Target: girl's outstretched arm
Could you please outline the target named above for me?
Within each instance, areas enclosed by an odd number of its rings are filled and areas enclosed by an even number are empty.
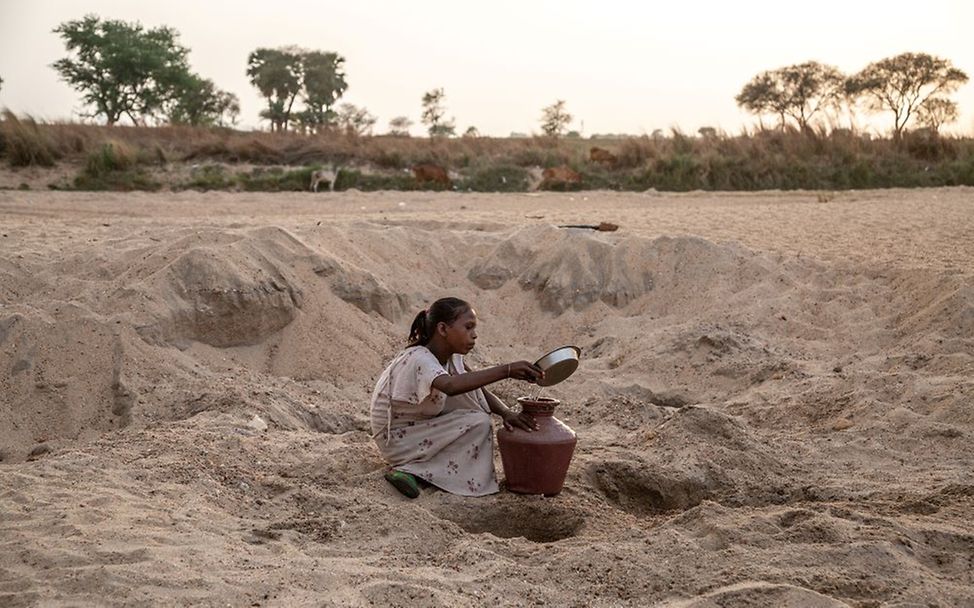
[[[485,386],[503,379],[512,378],[531,382],[535,382],[543,377],[543,371],[532,363],[525,361],[519,361],[456,375],[443,374],[434,379],[432,387],[450,396],[465,393]]]

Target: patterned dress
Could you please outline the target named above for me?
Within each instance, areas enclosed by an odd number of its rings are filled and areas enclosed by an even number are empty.
[[[380,376],[373,393],[371,403],[371,424],[374,438],[382,456],[395,469],[413,474],[446,491],[465,496],[481,496],[499,492],[493,462],[493,433],[489,408],[482,388],[450,397],[432,387],[433,380],[443,374],[459,374],[465,371],[461,354],[452,355],[445,368],[425,346],[409,347],[398,354]]]

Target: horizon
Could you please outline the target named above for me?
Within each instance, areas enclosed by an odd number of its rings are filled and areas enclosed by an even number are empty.
[[[372,2],[353,6],[297,0],[286,15],[254,2],[237,2],[231,17],[213,3],[200,6],[182,0],[144,5],[110,0],[92,0],[81,12],[66,0],[42,0],[16,8],[9,2],[0,7],[0,107],[44,121],[78,121],[84,108],[78,93],[60,80],[51,63],[69,55],[60,37],[51,31],[61,23],[93,14],[101,18],[141,23],[147,29],[166,25],[177,32],[193,70],[239,98],[241,111],[236,128],[267,130],[268,123],[257,118],[264,102],[245,75],[247,55],[257,48],[290,46],[335,52],[344,57],[348,90],[338,103],[353,103],[379,118],[372,132],[385,134],[390,118],[403,115],[412,120],[411,135],[426,134],[419,120],[422,93],[435,88],[445,89],[446,116],[455,118],[458,135],[473,125],[484,136],[499,137],[539,133],[542,108],[562,99],[574,119],[568,127],[586,138],[596,134],[643,135],[676,127],[688,134],[706,126],[731,134],[756,126],[760,118],[737,107],[733,96],[757,73],[806,61],[821,61],[851,75],[874,61],[906,52],[924,52],[947,59],[971,77],[974,66],[963,63],[973,55],[963,27],[974,19],[974,8],[955,0],[928,3],[921,14],[913,15],[907,2],[885,3],[881,12],[832,0],[819,4],[815,13],[783,13],[774,2],[754,1],[719,7],[684,6],[661,9],[613,1],[597,10],[587,2],[535,2],[525,7],[506,0],[488,7],[460,8],[439,0],[416,6]],[[942,130],[957,135],[974,135],[974,85],[970,81],[949,97],[959,104],[959,119]],[[858,111],[857,126],[865,132],[888,134],[887,114]]]

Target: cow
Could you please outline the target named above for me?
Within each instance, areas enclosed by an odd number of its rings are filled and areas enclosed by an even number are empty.
[[[603,164],[609,167],[614,167],[619,159],[610,151],[596,146],[590,149],[590,161],[593,163],[598,163]]]
[[[311,177],[311,190],[316,193],[318,191],[318,187],[321,182],[327,182],[328,184],[329,191],[334,191],[334,186],[338,171],[322,169],[312,172]]]
[[[616,155],[603,148],[596,146],[592,146],[592,149],[588,153],[589,160],[594,163],[599,163],[613,167],[619,160]]]
[[[448,172],[443,167],[429,163],[415,165],[411,167],[411,171],[415,178],[418,184],[423,185],[431,183],[449,189],[452,185]]]
[[[582,176],[568,166],[563,165],[556,167],[545,168],[542,173],[542,181],[540,185],[541,189],[570,189],[580,186],[582,181]]]

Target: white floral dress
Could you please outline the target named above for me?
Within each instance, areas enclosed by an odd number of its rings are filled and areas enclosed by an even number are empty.
[[[395,469],[413,474],[446,491],[465,496],[480,496],[499,492],[493,464],[493,434],[489,408],[482,388],[451,397],[431,387],[433,380],[443,374],[459,374],[465,371],[462,355],[453,355],[445,368],[425,346],[409,347],[398,354],[380,376],[373,393],[371,403],[371,424],[374,438],[382,456]]]

